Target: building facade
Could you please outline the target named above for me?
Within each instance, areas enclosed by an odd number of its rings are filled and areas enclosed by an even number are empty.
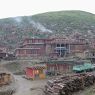
[[[55,57],[59,58],[57,57],[62,57],[70,55],[80,54],[84,52],[86,49],[86,42],[84,38],[80,38],[80,35],[76,34],[78,35],[71,36],[73,37],[69,37],[62,35],[54,35],[46,39],[42,39],[34,38],[29,39],[29,38],[24,40],[22,44],[22,45],[17,48],[16,47],[15,53],[17,57],[37,57],[44,56]]]
[[[40,66],[42,65],[38,66],[26,67],[25,71],[26,77],[26,78],[33,79],[33,80],[38,78],[39,80],[39,78],[42,79],[46,78],[46,66]]]

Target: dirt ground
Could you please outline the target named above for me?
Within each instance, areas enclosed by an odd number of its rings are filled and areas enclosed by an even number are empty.
[[[43,95],[44,93],[43,94],[43,89],[47,81],[46,79],[44,80],[37,80],[31,81],[33,80],[28,80],[24,78],[20,75],[15,75],[15,76],[17,83],[18,87],[16,93],[12,94],[15,95]],[[85,89],[85,90],[80,91],[73,94],[74,95],[95,95],[95,85],[94,85],[90,87]]]
[[[12,94],[15,95],[43,95],[43,89],[47,81],[46,79],[44,80],[39,80],[31,81],[33,80],[28,80],[22,77],[22,75],[15,75],[15,77],[17,84],[17,88],[18,86],[16,93]],[[30,63],[25,61],[26,62],[20,62],[16,61],[18,62],[6,62],[4,63],[0,62],[0,64],[3,63],[1,64],[6,64],[4,66],[0,65],[0,68],[1,67],[5,67],[5,69],[6,69],[12,73],[17,72],[23,71],[21,70],[26,67],[28,64],[29,66],[31,62],[32,65],[31,61]],[[77,92],[78,93],[74,93],[74,95],[95,95],[95,85],[93,86],[85,89],[85,90]],[[22,64],[19,64],[20,63]]]
[[[95,85],[92,86],[87,88],[81,91],[74,93],[74,95],[95,95]]]
[[[45,85],[47,80],[37,80],[31,81],[33,80],[28,80],[19,75],[17,75],[15,76],[17,83],[18,87],[16,93],[13,94],[16,95],[43,95],[43,91],[44,85]]]

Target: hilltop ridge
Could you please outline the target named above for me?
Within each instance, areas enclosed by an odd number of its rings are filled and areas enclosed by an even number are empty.
[[[95,35],[95,15],[91,13],[83,11],[81,11],[77,10],[77,11],[72,10],[70,11],[62,11],[52,12],[48,12],[31,16],[25,16],[9,18],[4,19],[0,19],[0,44],[6,44],[10,46],[10,45],[15,48],[19,42],[21,42],[24,38],[33,37],[41,38],[45,38],[52,34],[63,34],[70,35],[72,33],[77,31],[78,32],[82,33],[84,35]]]

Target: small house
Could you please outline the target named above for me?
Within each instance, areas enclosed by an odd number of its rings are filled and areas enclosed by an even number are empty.
[[[94,63],[95,65],[95,49],[91,48],[91,49],[86,51],[85,54],[85,56],[86,58],[91,60],[93,64]]]
[[[72,72],[72,69],[75,63],[76,65],[77,63],[73,61],[69,61],[65,60],[67,61],[54,61],[48,62],[46,63],[47,69],[47,74],[49,75],[53,75],[64,74]]]
[[[46,66],[32,66],[30,67],[26,67],[25,74],[26,72],[26,78],[30,79],[34,79],[32,80],[37,79],[44,79],[46,76],[45,72],[46,74]]]

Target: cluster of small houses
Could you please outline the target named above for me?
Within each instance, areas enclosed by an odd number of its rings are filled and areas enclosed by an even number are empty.
[[[45,77],[52,76],[63,75],[75,73],[90,72],[94,71],[95,69],[95,65],[90,62],[91,61],[85,60],[80,61],[72,60],[66,60],[62,61],[56,61],[46,62],[33,66],[28,67],[27,66],[25,70],[26,78],[31,79],[35,80],[33,79],[40,79],[38,78],[42,79],[47,78]],[[41,64],[43,63],[44,64],[43,65]]]
[[[61,57],[63,59],[73,57],[83,59],[87,58],[94,62],[95,56],[95,38],[93,37],[89,39],[88,39],[83,35],[77,32],[69,36],[61,35],[58,34],[50,36],[50,37],[45,39],[39,38],[28,38],[24,39],[22,43],[17,47],[15,49],[13,53],[8,53],[6,47],[2,46],[0,46],[0,59],[8,60],[19,59],[41,59],[46,58],[47,60],[42,63],[44,65],[45,63],[45,66],[38,65],[37,66],[27,67],[25,71],[26,72],[26,76],[29,77],[33,78],[37,77],[44,78],[46,77],[46,73],[51,75],[55,74],[59,74],[64,73],[71,72],[71,71],[75,65],[79,65],[84,64],[81,62],[77,63],[76,61],[70,60],[66,60],[58,61]],[[89,65],[79,66],[80,67],[79,70],[76,66],[74,69],[82,71],[87,67],[87,66],[91,68],[94,66],[91,66],[88,64]],[[54,61],[55,59],[56,61]]]

